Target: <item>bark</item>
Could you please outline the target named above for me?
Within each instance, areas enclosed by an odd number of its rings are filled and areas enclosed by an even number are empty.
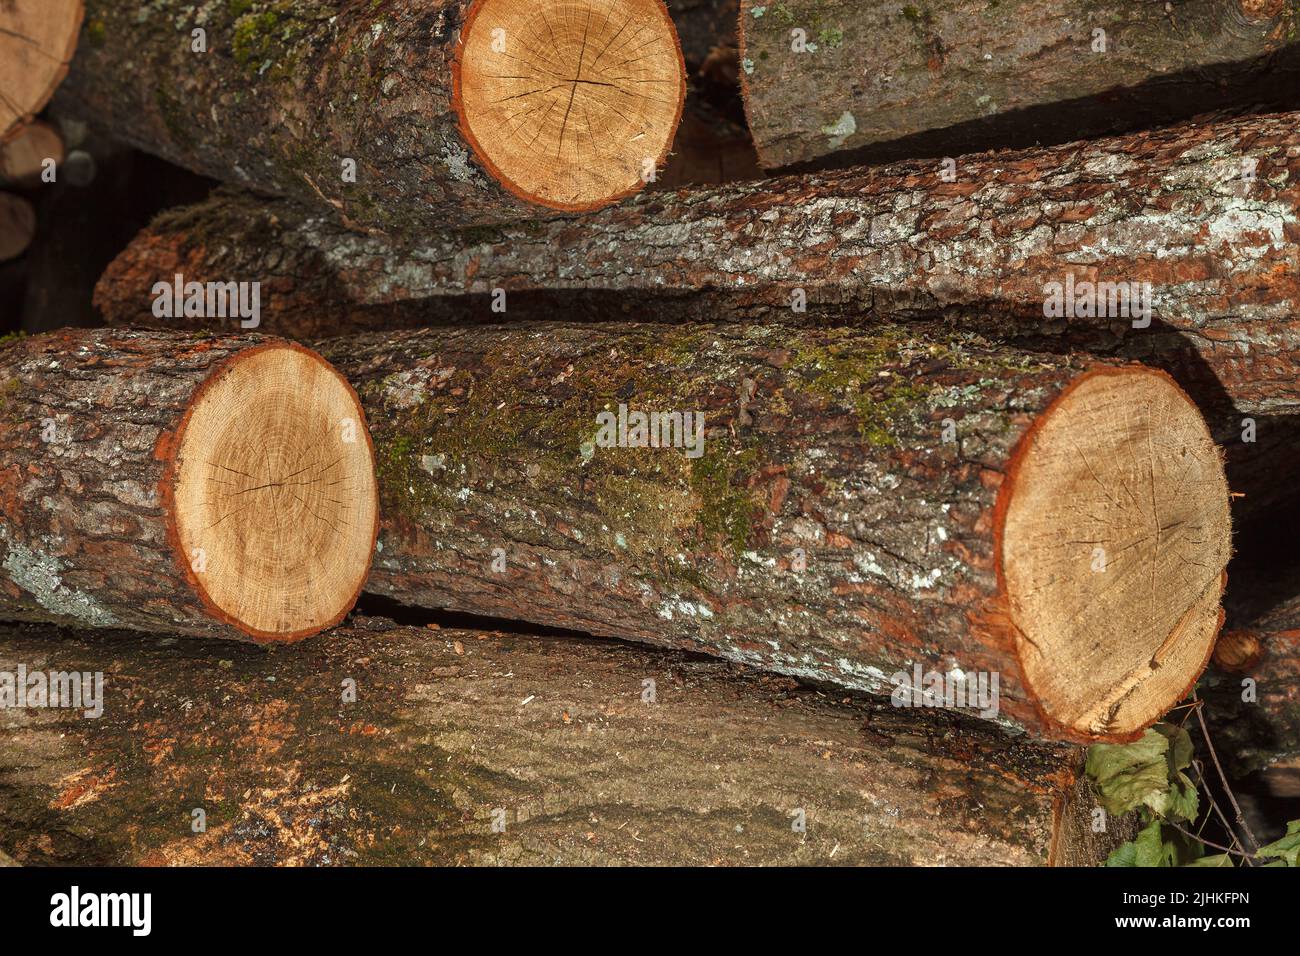
[[[1292,593],[1281,599],[1276,591],[1260,587],[1255,593],[1237,597],[1231,608],[1232,618],[1216,649],[1213,668],[1205,681],[1206,715],[1220,756],[1236,777],[1277,768],[1281,775],[1293,776],[1300,757],[1300,601]]]
[[[151,3],[90,0],[79,53],[54,105],[62,112],[84,119],[141,149],[214,178],[327,206],[352,226],[395,234],[416,234],[452,223],[501,222],[538,215],[542,208],[516,197],[488,171],[462,136],[452,102],[452,70],[460,28],[472,0],[430,0],[418,4],[319,0],[290,4],[268,0],[230,3],[225,0],[156,0]],[[206,30],[207,53],[191,53],[191,30]],[[356,183],[344,182],[343,162],[356,162]]]
[[[1154,126],[1228,106],[1263,104],[1295,108],[1295,84],[1300,72],[1300,46],[1294,45],[1299,14],[1284,0],[1190,0],[1172,5],[1114,0],[1015,0],[1000,3],[942,0],[915,5],[859,3],[854,0],[790,0],[778,3],[744,0],[740,18],[741,76],[748,118],[762,165],[769,169],[845,165],[891,158],[953,155],[987,148],[1057,142]],[[806,48],[796,53],[793,30],[802,30]]]
[[[0,347],[0,594],[0,618],[249,639],[245,633],[218,620],[196,590],[188,563],[171,540],[166,485],[175,449],[172,440],[198,390],[224,362],[270,340],[248,335],[210,338],[112,330],[71,330],[9,341]]]
[[[503,318],[492,311],[493,289],[506,289],[506,317],[680,320],[870,321],[884,317],[945,316],[969,329],[1047,349],[1081,348],[1136,359],[1168,370],[1197,401],[1229,455],[1230,476],[1244,516],[1276,524],[1281,491],[1277,476],[1299,463],[1300,379],[1300,154],[1293,145],[1298,113],[1155,131],[1091,143],[962,158],[955,182],[945,182],[939,164],[917,162],[673,194],[642,195],[635,203],[572,222],[559,221],[430,237],[410,248],[352,234],[290,206],[231,196],[157,219],[108,270],[95,298],[110,323],[151,322],[149,290],[160,277],[261,279],[269,291],[265,329],[305,339],[369,328]],[[1133,329],[1131,318],[1044,317],[1045,285],[1075,279],[1151,284],[1151,327]],[[794,290],[806,292],[807,313],[791,311]],[[1254,420],[1254,442],[1243,441],[1243,417]]]
[[[22,864],[535,865],[573,864],[1092,865],[1130,833],[1093,834],[1089,825],[1094,802],[1074,748],[1031,746],[947,715],[919,714],[826,696],[724,664],[606,643],[405,628],[367,619],[285,653],[120,635],[107,640],[9,629],[0,640],[0,670],[104,672],[102,717],[46,709],[0,710],[0,850]],[[206,833],[191,832],[195,809],[206,810]],[[341,683],[356,681],[356,703],[341,701]],[[801,809],[807,832],[792,829]],[[644,701],[651,680],[655,703]]]
[[[915,336],[917,327],[821,331],[759,326],[562,326],[548,325],[433,330],[330,340],[317,346],[356,387],[374,431],[383,520],[380,547],[366,590],[411,605],[460,610],[710,653],[778,672],[859,690],[891,693],[891,676],[921,663],[923,671],[1001,674],[1000,722],[1074,740],[1116,737],[1122,730],[1065,725],[1043,711],[1056,706],[1027,689],[998,570],[999,491],[1020,438],[1066,388],[1098,362],[993,350],[962,334]],[[678,449],[596,448],[597,413],[624,404],[645,410],[692,410],[705,416],[705,440],[694,460]],[[940,434],[949,420],[956,430],[950,442]]]

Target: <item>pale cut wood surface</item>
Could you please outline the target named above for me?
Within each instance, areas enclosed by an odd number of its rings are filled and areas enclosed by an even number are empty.
[[[1002,540],[1002,562],[1028,682],[1061,723],[1098,732],[1112,726],[1131,727],[1151,723],[1186,693],[1207,662],[1221,625],[1225,567],[1231,552],[1229,497],[1221,456],[1197,408],[1167,376],[1154,374],[1094,375],[1064,395],[1042,419],[1012,472],[1015,494],[1009,497]]]
[[[207,600],[248,632],[268,636],[313,632],[338,620],[353,604],[374,544],[377,506],[372,453],[364,421],[353,391],[315,354],[292,348],[266,349],[233,366],[202,391],[189,412],[179,443],[174,493],[176,529],[184,555],[203,554],[204,571],[195,578]]]
[[[62,136],[51,124],[39,120],[31,123],[10,141],[0,147],[0,182],[25,186],[39,185],[47,160],[52,160],[56,168],[62,165],[66,152]]]
[[[462,129],[481,160],[519,197],[562,210],[590,210],[641,189],[665,160],[681,116],[685,93],[684,65],[674,26],[661,0],[549,0],[477,0],[466,19],[458,48],[455,93]]]
[[[367,574],[375,525],[373,465],[365,422],[351,390],[318,356],[286,341],[248,334],[216,336],[94,329],[72,329],[0,342],[0,618],[271,642],[299,639],[337,622],[352,605]],[[355,419],[354,441],[348,444],[342,419]],[[330,500],[342,486],[350,490],[341,507]]]
[[[0,0],[0,144],[12,137],[42,109],[67,73],[75,49],[84,12],[83,0]]]

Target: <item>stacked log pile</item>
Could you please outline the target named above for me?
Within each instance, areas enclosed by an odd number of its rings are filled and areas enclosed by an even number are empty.
[[[1267,0],[868,3],[608,0],[180,0],[20,3],[0,13],[0,261],[52,304],[32,330],[84,324],[86,303],[57,298],[58,254],[27,252],[53,212],[45,187],[71,170],[81,131],[221,183],[206,199],[166,210],[122,248],[93,291],[97,326],[0,339],[0,859],[24,864],[565,864],[1096,865],[1136,834],[1085,778],[1083,745],[1129,745],[1187,700],[1213,727],[1224,767],[1284,798],[1300,775],[1300,575],[1273,560],[1300,507],[1287,473],[1300,459],[1300,98],[1295,6]],[[76,675],[79,707],[54,704]]]
[[[84,11],[81,0],[62,0],[58,3],[10,5],[0,12],[0,187],[30,186],[38,180],[45,161],[62,162],[62,142],[49,125],[33,121],[67,73],[75,49]],[[20,257],[32,242],[36,227],[36,215],[31,203],[21,195],[0,191],[0,263]]]

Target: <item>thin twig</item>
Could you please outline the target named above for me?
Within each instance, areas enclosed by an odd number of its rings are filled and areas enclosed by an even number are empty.
[[[1172,820],[1165,820],[1164,822],[1173,827],[1181,833],[1188,837],[1197,841],[1208,847],[1228,853],[1228,854],[1240,856],[1246,859],[1250,859],[1250,854],[1242,850],[1238,850],[1223,846],[1208,840],[1197,834],[1191,833]]]
[[[1196,772],[1197,784],[1204,793],[1209,802],[1210,806],[1222,824],[1226,832],[1230,837],[1234,846],[1240,847],[1244,853],[1245,848],[1232,825],[1216,801],[1205,777],[1202,763],[1198,760],[1193,760],[1193,768]],[[1206,823],[1211,816],[1206,813]]]
[[[1260,845],[1251,830],[1229,784],[1211,740],[1201,707],[1197,706],[1195,710],[1207,748],[1212,759],[1225,793],[1231,804],[1237,816],[1237,820],[1250,843],[1252,851],[1258,850]],[[1193,693],[1193,699],[1199,706],[1200,700],[1194,688]]]

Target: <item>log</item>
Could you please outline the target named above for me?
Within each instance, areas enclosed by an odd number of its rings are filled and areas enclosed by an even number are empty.
[[[11,141],[0,147],[0,183],[12,186],[32,187],[41,184],[46,162],[52,161],[56,168],[62,165],[66,154],[62,136],[51,124],[35,120]]]
[[[417,4],[206,2],[197,11],[190,0],[162,0],[138,11],[111,0],[90,0],[86,40],[56,105],[147,151],[212,177],[326,204],[352,227],[413,235],[452,223],[499,222],[534,216],[543,208],[585,212],[637,191],[670,150],[685,91],[685,77],[674,27],[661,0],[630,0],[613,9],[598,0],[431,0]],[[192,30],[202,30],[206,52],[193,52]]]
[[[49,101],[56,88],[66,75],[76,47],[84,10],[83,0],[28,0],[0,4],[0,145],[17,136]]]
[[[1292,572],[1288,597],[1280,598],[1262,586],[1232,602],[1230,623],[1216,645],[1213,667],[1205,680],[1206,716],[1220,755],[1234,777],[1262,774],[1267,789],[1284,791],[1277,796],[1300,797],[1300,600],[1294,593],[1294,576]]]
[[[1119,354],[1166,367],[1207,406],[1220,407],[1214,388],[1242,413],[1260,415],[1300,400],[1299,252],[1300,158],[1292,146],[1300,114],[1282,114],[1137,134],[1099,142],[962,158],[957,182],[945,182],[938,164],[912,162],[673,194],[644,194],[631,204],[583,219],[447,233],[407,246],[352,234],[295,206],[230,194],[158,218],[105,273],[95,299],[110,324],[153,323],[151,288],[160,279],[261,278],[270,289],[262,326],[276,333],[305,340],[397,323],[434,324],[469,319],[497,321],[492,290],[506,290],[506,318],[608,318],[612,310],[642,319],[827,321],[946,315],[979,332]],[[1072,314],[1045,318],[1051,282],[1060,290],[1071,281],[1129,283],[1135,313],[1143,284],[1150,286],[1151,327],[1134,329],[1135,315],[1088,316],[1082,286]],[[802,289],[807,313],[791,308]]]
[[[36,215],[32,204],[22,197],[12,194],[0,193],[0,262],[14,259],[25,253],[34,238],[36,229]]]
[[[1005,0],[1000,3],[934,0],[921,4],[860,3],[855,0],[744,0],[740,17],[741,79],[747,115],[761,164],[768,169],[803,169],[920,156],[949,156],[998,147],[1052,143],[1151,127],[1223,107],[1264,103],[1283,108],[1296,108],[1295,85],[1300,73],[1300,47],[1293,43],[1300,15],[1284,0],[1189,0],[1173,5],[1125,0]]]
[[[402,628],[369,618],[288,653],[123,635],[107,639],[8,631],[0,641],[0,670],[104,672],[102,718],[49,709],[0,710],[0,849],[22,864],[185,865],[546,865],[563,864],[1094,865],[1130,833],[1116,820],[1105,834],[1091,832],[1094,799],[1074,748],[1030,745],[948,715],[917,715],[853,700],[840,702],[779,679],[714,662],[616,644]],[[355,680],[356,703],[342,702],[340,684]],[[194,833],[195,810],[204,810],[204,832]]]
[[[824,322],[943,316],[967,329],[1045,349],[1077,348],[1134,359],[1168,370],[1200,405],[1229,456],[1229,475],[1245,522],[1276,526],[1280,510],[1300,511],[1275,476],[1300,465],[1300,223],[1300,157],[1293,145],[1300,114],[1290,113],[1149,132],[1084,144],[964,157],[951,183],[938,163],[913,162],[675,194],[643,195],[627,206],[590,215],[581,224],[558,222],[430,236],[410,248],[354,235],[292,206],[227,195],[201,206],[159,217],[105,273],[95,299],[110,324],[152,323],[150,288],[161,278],[261,278],[270,292],[263,319],[266,330],[305,339],[397,325],[537,318]],[[1049,291],[1074,283],[1111,282],[1149,291],[1150,326],[1131,315],[1085,315],[1085,296],[1061,316],[1044,317]],[[504,289],[505,315],[492,311]],[[1243,442],[1246,417],[1254,440]],[[806,314],[791,308],[803,296]]]
[[[1082,741],[1131,739],[1185,694],[1208,660],[1221,618],[1219,604],[1229,547],[1228,495],[1219,455],[1196,408],[1165,374],[1142,367],[993,349],[967,337],[885,327],[871,331],[791,329],[774,326],[540,325],[400,332],[332,340],[319,346],[357,388],[374,428],[383,519],[379,551],[367,590],[412,606],[450,609],[693,650],[854,690],[892,693],[899,673],[969,674],[999,681],[1001,703],[984,716],[1042,735]],[[678,415],[655,426],[654,448],[632,412]]]
[[[372,451],[354,392],[316,353],[284,341],[246,336],[201,337],[103,330],[67,330],[0,345],[0,618],[229,637],[268,642],[299,639],[336,624],[352,607],[364,581],[375,542],[376,506]]]

